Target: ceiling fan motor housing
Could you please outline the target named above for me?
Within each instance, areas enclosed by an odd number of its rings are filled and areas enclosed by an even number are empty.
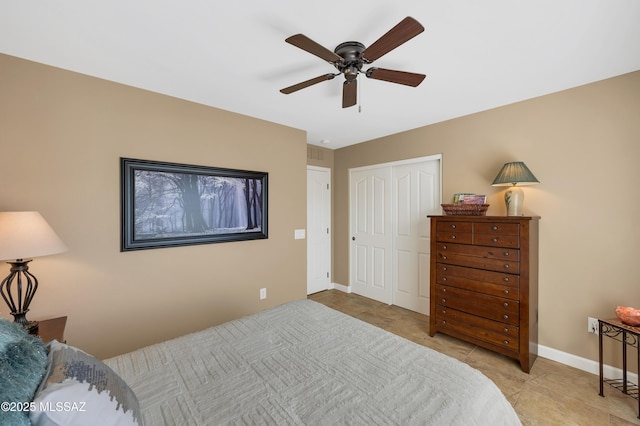
[[[341,57],[343,61],[334,63],[334,65],[339,71],[345,75],[346,79],[350,81],[356,78],[364,63],[362,56],[362,53],[365,49],[364,44],[356,41],[350,41],[339,44],[335,49],[334,52]]]

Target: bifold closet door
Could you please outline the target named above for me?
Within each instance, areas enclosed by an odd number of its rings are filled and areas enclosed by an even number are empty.
[[[392,283],[393,293],[393,304],[423,314],[429,314],[430,300],[430,225],[427,215],[440,211],[440,159],[431,161],[393,167],[393,191],[392,198],[393,238],[392,243],[393,257],[392,262],[393,279]]]
[[[392,304],[391,271],[392,264],[391,235],[391,168],[385,167],[370,169],[363,170],[352,170],[350,176],[351,252],[351,284],[353,292],[388,304]]]
[[[419,160],[377,165],[350,170],[350,285],[353,292],[384,303],[397,305],[424,314],[429,314],[430,229],[427,214],[440,214],[441,192],[441,157],[437,155]]]

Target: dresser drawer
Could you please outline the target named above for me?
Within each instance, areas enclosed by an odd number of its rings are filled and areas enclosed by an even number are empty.
[[[519,277],[501,273],[478,270],[462,267],[438,263],[436,266],[436,283],[500,297],[519,300]]]
[[[436,254],[436,259],[438,262],[445,263],[473,268],[482,269],[493,271],[510,273],[514,274],[518,274],[520,265],[518,261],[508,261],[499,259],[495,259],[459,254],[445,250],[438,250]]]
[[[483,234],[498,235],[514,235],[519,237],[519,224],[513,223],[505,223],[495,222],[479,223],[477,222],[473,224],[474,232]]]
[[[464,244],[472,244],[473,240],[473,234],[470,232],[446,231],[437,232],[436,237],[438,242],[452,242]]]
[[[494,321],[449,308],[439,307],[435,312],[436,322],[439,328],[452,330],[503,347],[518,351],[519,347],[519,327]]]
[[[518,248],[520,239],[519,224],[494,222],[482,223],[477,222],[473,224],[473,233],[474,231],[473,243],[477,245],[482,245],[498,247]]]
[[[469,222],[450,222],[444,221],[438,223],[436,233],[436,240],[446,242],[455,242],[465,244],[471,244],[473,241],[473,224]]]
[[[473,244],[480,245],[496,247],[519,248],[519,237],[516,235],[507,235],[485,234],[476,232],[473,236]]]
[[[512,261],[519,261],[520,254],[518,249],[503,248],[499,249],[492,247],[486,247],[473,245],[459,244],[437,243],[438,251],[453,253],[492,259],[498,259]]]
[[[473,229],[473,224],[470,222],[458,222],[442,220],[444,221],[438,221],[436,231],[439,232],[456,232],[471,233]]]
[[[436,285],[435,294],[435,304],[463,311],[486,318],[517,325],[519,322],[519,302],[515,300],[483,294],[448,286]]]

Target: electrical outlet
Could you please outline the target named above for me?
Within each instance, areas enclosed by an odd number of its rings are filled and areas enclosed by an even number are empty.
[[[590,317],[588,317],[588,327],[587,329],[588,333],[599,334],[599,324],[598,319]]]
[[[263,300],[267,298],[267,292],[266,288],[261,288],[260,291],[260,300]]]

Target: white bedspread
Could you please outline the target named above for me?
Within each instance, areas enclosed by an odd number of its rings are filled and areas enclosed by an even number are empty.
[[[138,397],[146,425],[222,425],[226,424],[329,425],[351,424],[356,425],[519,425],[520,421],[511,406],[495,384],[478,371],[461,362],[312,301],[301,300],[109,359],[104,361],[127,381]]]

